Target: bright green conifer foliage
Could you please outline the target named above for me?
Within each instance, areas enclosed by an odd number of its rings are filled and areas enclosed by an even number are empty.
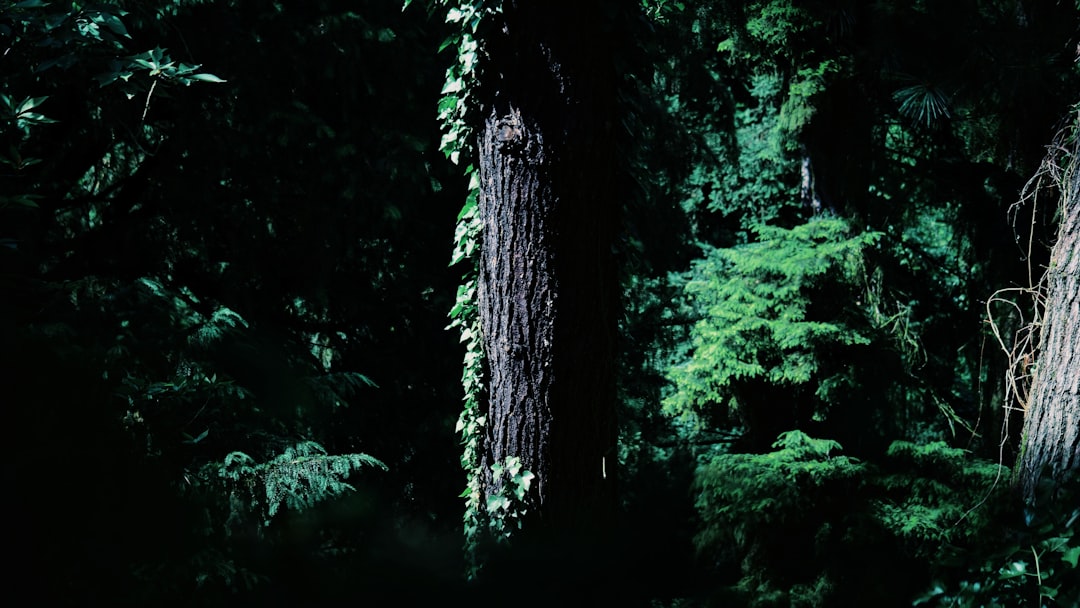
[[[685,289],[700,319],[689,333],[693,351],[688,361],[672,368],[670,375],[676,390],[664,403],[664,411],[687,422],[703,409],[737,406],[739,395],[753,390],[754,384],[764,382],[794,396],[801,392],[822,395],[831,378],[822,376],[820,362],[827,352],[843,347],[868,344],[869,339],[840,318],[814,318],[808,310],[817,298],[826,297],[833,301],[856,300],[863,267],[862,250],[880,237],[872,232],[851,238],[849,224],[840,218],[819,218],[791,229],[761,225],[755,241],[729,249],[713,249],[692,268]],[[828,405],[825,401],[812,413],[815,418],[823,416]],[[851,306],[848,314],[858,319],[858,306]]]

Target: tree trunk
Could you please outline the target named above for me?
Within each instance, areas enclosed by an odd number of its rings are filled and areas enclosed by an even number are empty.
[[[1018,480],[1025,498],[1033,501],[1041,476],[1048,474],[1057,481],[1068,471],[1080,468],[1080,157],[1080,144],[1074,139],[1069,161],[1058,185],[1062,199],[1060,229],[1046,276],[1048,290],[1041,332],[1040,352],[1034,377],[1024,427]],[[1074,130],[1073,138],[1080,134]]]
[[[595,4],[531,1],[506,2],[493,38],[485,41],[489,56],[481,74],[480,93],[487,119],[479,139],[480,211],[483,227],[478,298],[489,385],[486,432],[482,449],[481,488],[486,498],[499,493],[502,481],[493,477],[491,466],[516,456],[536,477],[527,499],[526,526],[562,533],[601,526],[613,519],[616,430],[614,418],[614,353],[617,283],[612,247],[616,218],[611,113],[614,102],[614,77],[604,41],[595,32],[600,16]]]

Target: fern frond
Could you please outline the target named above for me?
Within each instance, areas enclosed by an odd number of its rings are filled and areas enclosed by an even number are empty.
[[[356,489],[346,481],[351,473],[365,467],[374,467],[389,470],[386,465],[370,455],[359,453],[329,455],[323,446],[313,441],[303,441],[287,448],[284,452],[264,463],[257,463],[249,456],[241,452],[230,453],[219,467],[217,475],[236,484],[245,486],[251,494],[253,506],[261,502],[265,512],[265,521],[267,525],[282,507],[302,511],[328,499],[336,497]],[[257,485],[262,485],[262,502],[256,492]]]

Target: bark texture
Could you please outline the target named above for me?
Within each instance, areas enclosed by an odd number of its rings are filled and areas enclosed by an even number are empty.
[[[1074,141],[1074,147],[1060,187],[1062,197],[1061,222],[1057,241],[1053,249],[1046,278],[1048,289],[1041,336],[1040,352],[1024,426],[1022,454],[1018,471],[1021,488],[1026,498],[1033,501],[1040,478],[1047,473],[1057,480],[1068,471],[1080,468],[1080,158],[1080,148]]]
[[[595,525],[598,519],[614,516],[615,422],[614,358],[616,277],[612,245],[616,216],[613,149],[609,142],[615,82],[603,38],[592,31],[599,19],[594,3],[539,2],[505,2],[501,22],[487,45],[490,57],[481,78],[481,96],[488,116],[478,143],[481,187],[479,205],[483,228],[478,299],[488,371],[487,429],[482,450],[482,489],[487,497],[498,492],[502,481],[493,478],[490,466],[514,456],[536,475],[529,499],[529,525],[558,530]]]

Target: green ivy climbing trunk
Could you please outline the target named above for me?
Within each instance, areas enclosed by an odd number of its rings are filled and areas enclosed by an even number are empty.
[[[561,533],[576,529],[594,529],[614,519],[615,428],[614,349],[618,284],[612,250],[617,217],[613,139],[614,74],[608,44],[595,29],[602,16],[595,3],[521,1],[505,3],[492,35],[483,42],[489,54],[480,81],[481,104],[487,117],[478,141],[480,186],[479,211],[483,223],[478,302],[488,374],[488,399],[481,465],[481,489],[485,498],[500,495],[502,484],[490,468],[515,456],[536,476],[525,499],[525,526]]]
[[[1059,183],[1062,200],[1059,232],[1046,276],[1047,296],[1041,332],[1040,352],[1034,377],[1023,432],[1024,444],[1018,470],[1020,484],[1026,498],[1033,499],[1040,479],[1045,473],[1057,480],[1068,471],[1080,468],[1080,140],[1080,130],[1073,130],[1072,149],[1066,157],[1068,162]]]

